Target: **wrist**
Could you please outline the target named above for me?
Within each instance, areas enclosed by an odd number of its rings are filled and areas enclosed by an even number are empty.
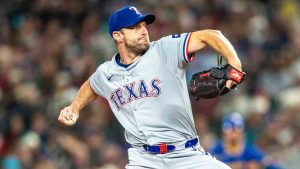
[[[242,66],[240,61],[234,62],[232,62],[228,61],[229,64],[238,70],[242,71]]]
[[[74,103],[73,102],[70,106],[72,107],[72,110],[79,112],[80,108],[80,106],[78,104]]]

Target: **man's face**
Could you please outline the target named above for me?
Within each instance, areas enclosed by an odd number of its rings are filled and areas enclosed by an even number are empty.
[[[146,26],[146,22],[144,21],[142,21],[130,27],[121,29],[120,32],[123,36],[122,35],[122,39],[125,44],[126,48],[138,55],[141,55],[146,52],[149,47],[149,43],[150,43],[148,32]]]
[[[224,130],[223,131],[223,135],[225,140],[232,141],[237,141],[243,139],[243,136],[244,130],[239,128],[232,128]]]

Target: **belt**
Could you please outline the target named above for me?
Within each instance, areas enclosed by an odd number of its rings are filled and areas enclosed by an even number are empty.
[[[167,153],[176,149],[176,146],[174,145],[163,143],[161,144],[155,145],[149,146],[151,145],[143,145],[144,150],[151,153],[156,154],[163,154]],[[197,145],[198,143],[198,138],[194,138],[194,139],[189,140],[185,142],[184,148],[189,148]]]

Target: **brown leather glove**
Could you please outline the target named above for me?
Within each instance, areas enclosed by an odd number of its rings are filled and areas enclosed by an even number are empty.
[[[228,64],[218,67],[212,67],[211,69],[196,73],[192,76],[191,83],[191,95],[195,96],[197,101],[201,98],[204,99],[208,99],[217,97],[225,94],[229,92],[230,90],[235,88],[237,84],[239,84],[243,81],[245,77],[245,73],[238,70],[229,64]],[[231,80],[236,83],[230,89],[226,87],[226,82],[227,80]]]

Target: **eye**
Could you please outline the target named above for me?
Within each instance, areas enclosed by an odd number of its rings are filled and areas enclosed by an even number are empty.
[[[137,28],[137,30],[141,28],[141,26],[140,25],[136,25],[135,28],[136,30]]]

